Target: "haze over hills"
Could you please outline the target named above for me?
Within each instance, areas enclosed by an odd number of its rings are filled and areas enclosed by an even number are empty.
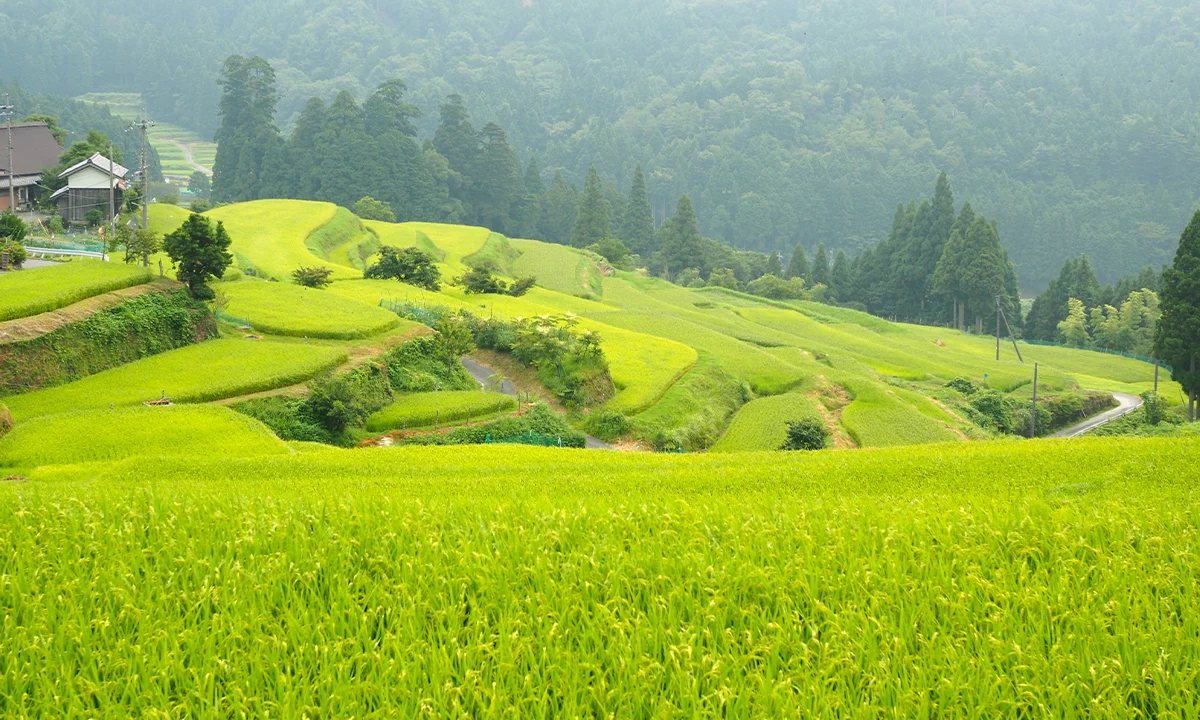
[[[204,131],[216,128],[216,68],[229,53],[262,54],[277,68],[282,96],[279,123],[288,126],[308,98],[350,88],[361,100],[384,79],[402,77],[422,111],[421,135],[432,133],[439,104],[452,92],[461,93],[479,124],[495,118],[509,131],[515,147],[580,184],[589,164],[624,187],[638,162],[646,169],[651,201],[660,220],[681,192],[691,194],[704,233],[743,248],[767,251],[820,243],[855,254],[887,233],[897,202],[923,196],[941,168],[954,177],[956,193],[997,223],[1025,290],[1040,290],[1069,257],[1087,252],[1102,281],[1168,262],[1200,188],[1200,69],[1194,61],[1200,35],[1200,11],[1183,0],[1158,3],[908,2],[673,2],[464,2],[377,0],[373,2],[158,2],[147,16],[136,6],[110,6],[98,23],[92,6],[79,0],[9,0],[0,12],[0,29],[16,40],[0,49],[0,65],[28,89],[71,96],[93,91],[144,91],[157,118]]]

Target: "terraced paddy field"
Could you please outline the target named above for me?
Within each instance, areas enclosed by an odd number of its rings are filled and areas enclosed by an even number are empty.
[[[277,335],[331,339],[359,339],[380,334],[401,325],[416,326],[398,317],[395,313],[325,291],[276,282],[244,281],[217,284],[213,287],[225,295],[228,301],[225,312],[234,317],[245,319],[256,331]]]
[[[99,373],[66,385],[9,397],[4,400],[18,424],[36,417],[109,407],[134,406],[164,396],[178,403],[198,403],[239,396],[299,383],[346,360],[346,352],[335,348],[223,338],[167,352]]]
[[[1194,553],[1200,504],[1192,480],[1200,446],[1189,441],[993,442],[848,453],[679,456],[609,454],[601,464],[588,452],[507,447],[334,450],[237,458],[169,456],[34,469],[29,482],[0,484],[0,549],[7,560],[0,593],[9,621],[0,626],[0,711],[9,716],[140,715],[170,706],[197,715],[418,715],[426,709],[465,715],[576,716],[1031,716],[1188,717],[1198,708],[1200,562]]]
[[[382,432],[454,424],[473,418],[477,421],[495,417],[517,408],[517,399],[508,396],[490,392],[474,391],[441,391],[443,392],[414,393],[400,397],[394,404],[372,415],[367,422],[367,429],[373,432]]]
[[[332,270],[334,279],[352,279],[361,276],[361,272],[349,267],[336,264],[317,256],[306,244],[309,238],[331,222],[337,213],[337,207],[331,204],[302,201],[263,200],[218,208],[205,214],[214,221],[223,222],[232,240],[231,252],[235,257],[235,264],[243,270],[251,270],[261,277],[290,282],[292,271],[300,267],[326,267]]]
[[[18,319],[53,311],[98,295],[149,282],[151,278],[149,271],[134,266],[91,260],[80,259],[50,266],[0,273],[0,321]]]

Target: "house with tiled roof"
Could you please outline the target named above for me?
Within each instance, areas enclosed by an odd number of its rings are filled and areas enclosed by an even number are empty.
[[[87,213],[98,209],[105,220],[109,219],[110,195],[113,206],[119,213],[127,186],[125,179],[128,169],[98,153],[65,170],[58,176],[67,183],[50,197],[56,201],[59,213],[66,223],[83,223],[87,221]]]
[[[44,169],[54,167],[63,151],[45,122],[13,123],[12,130],[12,170],[6,167],[9,163],[7,148],[3,147],[7,140],[7,129],[0,125],[0,212],[9,209],[9,186],[15,186],[15,198],[18,209],[28,209],[40,196],[43,189],[40,184],[41,174]]]

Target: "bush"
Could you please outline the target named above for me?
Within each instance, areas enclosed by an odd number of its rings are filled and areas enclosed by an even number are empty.
[[[212,203],[205,199],[199,199],[191,201],[189,208],[192,213],[203,213],[212,209]]]
[[[397,392],[429,392],[437,390],[478,390],[478,384],[463,367],[456,356],[449,352],[441,338],[435,335],[418,338],[388,351],[383,358],[386,367],[391,388]]]
[[[536,277],[532,276],[524,276],[516,280],[508,289],[507,294],[513,297],[520,297],[526,294],[536,283]]]
[[[957,377],[946,383],[945,387],[956,391],[965,396],[970,396],[975,394],[979,389],[977,385],[968,379],[960,377]]]
[[[0,246],[8,242],[18,244],[27,236],[28,228],[24,222],[11,211],[6,211],[0,214]]]
[[[250,400],[234,405],[232,409],[256,419],[263,423],[282,440],[336,444],[337,438],[316,419],[311,412],[307,399],[277,396]]]
[[[180,201],[180,196],[176,193],[167,193],[158,198],[158,202],[164,204],[178,206]]]
[[[584,425],[589,433],[599,439],[608,442],[613,442],[629,434],[632,429],[630,421],[624,414],[609,410],[601,410],[591,414]]]
[[[0,437],[1,437],[14,428],[14,422],[10,413],[6,406],[0,404]]]
[[[620,240],[615,238],[610,238],[591,245],[588,249],[602,257],[613,266],[622,269],[627,269],[631,267],[629,248]]]
[[[352,427],[364,427],[368,417],[389,404],[393,401],[386,370],[374,365],[369,365],[341,375],[327,374],[313,381],[309,386],[308,409],[314,419],[331,433],[339,434]]]
[[[1144,402],[1142,410],[1145,423],[1152,426],[1156,426],[1163,422],[1167,419],[1168,405],[1165,399],[1153,392],[1147,391],[1141,395]]]
[[[802,281],[798,279],[784,280],[773,275],[767,274],[747,284],[746,291],[751,294],[770,299],[781,300],[805,300],[810,298],[809,292],[804,289]]]
[[[94,209],[85,213],[85,221],[88,227],[94,228],[100,226],[104,221],[104,212],[98,209]]]
[[[441,274],[435,264],[435,259],[426,252],[414,247],[400,249],[390,246],[382,246],[380,250],[380,260],[366,269],[364,276],[368,279],[394,279],[434,292],[441,290]]]
[[[315,289],[322,289],[332,284],[331,276],[333,271],[330,267],[300,267],[292,272],[292,276],[295,283],[302,286]]]
[[[824,449],[827,445],[830,432],[821,420],[813,418],[804,418],[797,421],[787,421],[787,438],[781,449],[788,451],[807,451]]]
[[[10,266],[20,269],[27,259],[27,253],[23,246],[15,242],[0,241],[0,253],[7,253]]]
[[[393,223],[397,220],[390,203],[376,200],[369,196],[365,196],[355,203],[353,210],[354,214],[363,219]]]
[[[560,438],[565,447],[582,448],[586,446],[586,436],[572,428],[564,418],[542,404],[536,404],[525,413],[481,425],[459,428],[445,434],[427,434],[404,440],[405,444],[428,444],[451,445],[481,444],[500,441],[532,433],[549,437]]]

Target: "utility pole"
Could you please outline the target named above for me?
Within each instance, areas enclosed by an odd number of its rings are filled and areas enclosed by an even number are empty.
[[[12,118],[15,109],[9,100],[9,96],[6,92],[4,105],[0,105],[0,115],[4,115],[6,119],[7,133],[7,145],[8,157],[6,170],[8,175],[9,193],[9,211],[15,213],[16,211],[15,198],[15,174],[13,163]]]
[[[1037,423],[1036,423],[1038,375],[1038,363],[1035,362],[1034,368],[1033,391],[1031,422],[1031,438],[1036,438],[1036,433]]]
[[[112,140],[110,138],[109,143],[109,160],[110,164],[109,173],[109,234],[114,233],[116,224],[115,201],[115,173],[114,164],[115,148]],[[111,237],[106,239],[111,241]]]
[[[1000,300],[999,295],[996,298],[996,361],[999,362],[1000,358],[1001,338],[1000,331],[1001,317]]]
[[[156,126],[153,120],[142,119],[133,123],[129,129],[139,128],[141,133],[141,163],[142,185],[142,230],[148,231],[148,183],[147,129]],[[143,253],[143,267],[148,267],[148,254]]]

